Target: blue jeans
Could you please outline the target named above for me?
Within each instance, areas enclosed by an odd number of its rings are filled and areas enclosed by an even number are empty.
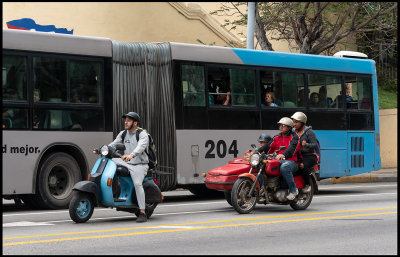
[[[290,193],[294,193],[296,190],[296,186],[294,182],[294,180],[293,173],[297,171],[298,170],[298,166],[294,161],[290,160],[283,160],[281,161],[280,172],[281,174],[284,179],[289,187],[289,191]]]

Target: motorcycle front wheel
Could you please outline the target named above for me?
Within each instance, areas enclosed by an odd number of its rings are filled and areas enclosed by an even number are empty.
[[[72,220],[77,223],[83,223],[90,219],[93,213],[94,209],[94,203],[93,196],[90,194],[82,192],[76,191],[78,192],[75,192],[69,205],[69,213]]]
[[[250,197],[249,198],[248,194],[254,182],[249,178],[245,177],[241,177],[243,178],[240,178],[235,182],[231,192],[231,201],[232,205],[237,212],[241,214],[246,214],[252,211],[256,205],[256,204],[258,200],[258,194],[256,189]]]
[[[310,183],[311,189],[312,190],[308,193],[302,193],[300,189],[299,192],[299,193],[295,199],[291,202],[290,201],[290,206],[295,210],[302,210],[306,209],[310,205],[313,198],[314,190],[314,183]]]

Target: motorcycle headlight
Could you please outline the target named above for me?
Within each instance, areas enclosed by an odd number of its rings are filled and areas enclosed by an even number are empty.
[[[100,150],[101,154],[101,155],[105,156],[108,155],[109,151],[108,146],[107,145],[103,145]]]
[[[260,155],[258,154],[253,154],[252,156],[251,154],[250,160],[250,164],[253,166],[257,166],[259,164],[260,160]]]

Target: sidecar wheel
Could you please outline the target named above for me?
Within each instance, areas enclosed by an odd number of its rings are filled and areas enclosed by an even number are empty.
[[[228,203],[228,204],[232,206],[231,193],[231,191],[224,191],[224,195],[226,200]]]
[[[69,206],[69,213],[72,220],[77,223],[83,223],[90,219],[93,213],[94,209],[94,203],[93,196],[87,193],[80,192],[76,192],[72,198],[72,199]]]
[[[301,193],[301,190],[299,190],[299,193],[294,200],[290,202],[290,206],[295,210],[302,210],[306,209],[310,205],[313,198],[314,190],[314,183],[310,183],[311,189],[312,190],[308,193]]]
[[[258,194],[256,190],[253,196],[249,197],[247,195],[251,188],[254,182],[249,178],[245,177],[244,177],[237,180],[234,185],[231,192],[231,199],[232,205],[237,212],[241,214],[246,214],[252,211],[256,205],[256,204],[258,200]]]
[[[158,204],[159,203],[154,203],[150,204],[146,203],[145,210],[145,211],[147,218],[150,218]],[[136,212],[135,210],[135,214],[138,218],[140,213],[140,212],[139,208]]]

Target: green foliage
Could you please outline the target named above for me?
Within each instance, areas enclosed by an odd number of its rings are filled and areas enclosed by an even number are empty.
[[[378,95],[379,109],[393,109],[397,108],[398,105],[397,100],[397,92],[388,91],[382,88],[378,88]]]

